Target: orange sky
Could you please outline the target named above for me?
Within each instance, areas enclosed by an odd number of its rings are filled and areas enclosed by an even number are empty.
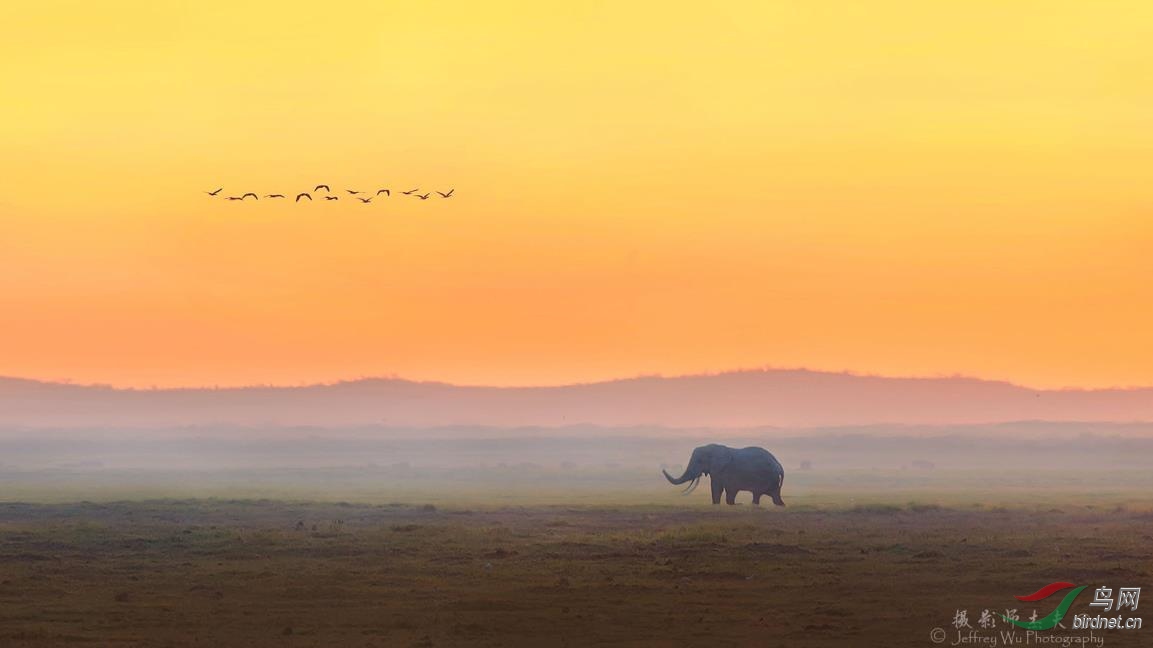
[[[141,386],[312,382],[376,375],[490,384],[542,384],[656,373],[672,374],[769,365],[908,375],[968,374],[1044,386],[1153,385],[1153,52],[1148,45],[1153,9],[1147,2],[828,2],[611,3],[469,2],[37,2],[4,8],[0,49],[0,374]],[[232,203],[207,198],[202,189],[291,193],[320,182],[347,187],[457,189],[451,201],[392,199],[371,205]]]

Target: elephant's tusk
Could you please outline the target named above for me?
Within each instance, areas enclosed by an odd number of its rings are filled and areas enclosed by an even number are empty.
[[[699,474],[689,485],[682,493],[683,495],[687,495],[694,491],[699,483],[700,479]]]

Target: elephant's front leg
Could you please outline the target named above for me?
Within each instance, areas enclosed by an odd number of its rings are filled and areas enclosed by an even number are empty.
[[[720,503],[723,487],[719,480],[715,479],[711,479],[712,504],[717,505]]]
[[[736,505],[735,498],[738,491],[734,488],[725,488],[725,494],[726,504],[731,505]]]

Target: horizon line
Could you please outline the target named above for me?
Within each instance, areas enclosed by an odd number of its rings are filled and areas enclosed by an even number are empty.
[[[256,383],[217,385],[156,385],[140,386],[95,382],[81,383],[66,379],[52,379],[5,375],[0,374],[0,379],[61,386],[107,389],[117,391],[201,391],[261,389],[297,389],[334,386],[369,381],[390,381],[464,388],[501,389],[549,389],[588,386],[651,379],[671,380],[760,373],[806,373],[890,380],[931,381],[955,380],[1007,385],[1012,387],[1045,393],[1069,392],[1137,391],[1153,389],[1153,385],[1118,385],[1099,387],[1072,386],[1050,387],[1037,387],[1006,379],[978,377],[959,373],[931,375],[896,375],[865,372],[851,369],[833,370],[814,369],[803,367],[776,367],[767,365],[755,368],[742,368],[669,375],[653,373],[594,380],[540,384],[494,384],[456,383],[440,380],[424,380],[407,378],[394,374],[385,374],[303,383]]]

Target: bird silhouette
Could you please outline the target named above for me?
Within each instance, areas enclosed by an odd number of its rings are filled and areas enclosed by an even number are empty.
[[[422,200],[426,200],[430,197],[431,193],[427,193],[422,195],[417,193],[416,197]]]
[[[382,193],[383,193],[388,196],[392,195],[391,194],[390,190],[386,188],[382,189],[379,189],[376,193],[377,197],[378,196]]]
[[[250,196],[255,197],[253,198],[259,200],[259,198],[255,193],[249,192],[244,194],[241,198],[242,200]]]
[[[331,191],[328,185],[324,184],[320,184],[320,185],[315,186],[314,191],[318,191],[323,188],[323,189],[327,191]]]
[[[339,200],[339,197],[335,196],[325,196],[325,199],[330,201],[335,200]]]
[[[241,197],[230,196],[225,198],[227,199],[225,200],[235,201],[239,200],[243,200],[243,198]]]
[[[269,195],[266,195],[265,198],[285,198],[285,196],[281,194],[273,194]]]
[[[358,196],[356,200],[360,200],[363,203],[369,203],[373,200],[372,199],[371,197],[367,198],[363,198]]]
[[[295,202],[300,202],[298,201],[302,198],[308,198],[312,202],[312,198],[310,194],[306,193],[301,193],[296,196]]]
[[[451,189],[446,193],[438,191],[436,192],[443,198],[450,198],[453,194],[455,190],[456,189]]]
[[[419,188],[407,191],[402,191],[401,193],[405,195],[410,195],[415,193],[420,190],[419,189]]]
[[[363,192],[356,190],[346,189],[346,191],[350,194],[355,195]]]
[[[211,196],[215,196],[221,192],[223,188],[218,188],[217,190],[209,192],[210,191],[205,191],[205,193]]]

